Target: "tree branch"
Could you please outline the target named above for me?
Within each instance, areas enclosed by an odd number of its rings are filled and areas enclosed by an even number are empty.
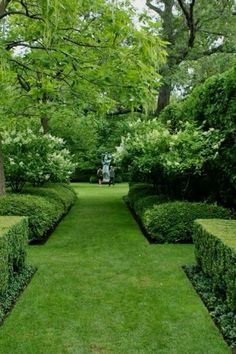
[[[78,46],[87,47],[94,48],[98,49],[96,48],[109,48],[109,46],[103,46],[90,44],[88,43],[78,42],[68,37],[63,37],[64,40],[69,42]]]
[[[2,0],[0,3],[0,19],[6,16],[4,16],[4,15],[6,11],[7,7],[9,4],[11,0]]]
[[[2,0],[2,2],[0,4],[0,19],[1,19],[8,16],[14,15],[18,15],[27,17],[32,19],[43,20],[42,16],[39,14],[38,13],[34,14],[30,14],[29,10],[27,6],[24,1],[25,0],[20,0],[19,2],[25,11],[16,10],[12,10],[6,11],[7,7],[11,1],[12,0]]]
[[[196,25],[194,21],[194,10],[195,0],[192,0],[189,6],[189,9],[187,8],[186,7],[183,1],[184,0],[177,0],[180,7],[181,8],[186,20],[188,28],[189,28],[189,35],[188,46],[189,48],[193,48],[196,34]]]
[[[110,112],[106,113],[106,116],[115,116],[127,114],[134,112],[137,113],[144,113],[143,109],[140,107],[136,108],[132,109],[134,110],[128,109],[123,109],[125,108],[119,109],[118,110],[114,112]]]
[[[146,0],[146,4],[149,8],[157,13],[162,17],[163,15],[163,11],[159,8],[151,3],[153,1],[151,0]]]

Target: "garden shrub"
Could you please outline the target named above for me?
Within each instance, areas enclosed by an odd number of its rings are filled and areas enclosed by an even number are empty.
[[[93,183],[98,183],[98,176],[94,175],[92,175],[91,177],[90,175],[89,182],[95,184]]]
[[[128,201],[130,205],[133,209],[134,205],[134,203],[138,201],[139,199],[149,195],[151,195],[155,194],[155,191],[153,185],[145,183],[139,183],[137,184],[132,184],[129,189],[128,196]]]
[[[59,209],[61,205],[61,213],[63,214],[67,213],[70,208],[74,203],[76,198],[76,194],[74,190],[69,186],[71,185],[63,184],[47,184],[42,187],[36,187],[38,188],[32,187],[28,187],[23,190],[23,193],[45,197],[50,202],[55,204],[58,209]]]
[[[236,203],[236,190],[235,153],[236,149],[235,128],[236,104],[236,98],[235,94],[236,88],[236,67],[223,73],[211,77],[202,84],[197,86],[188,97],[178,103],[174,103],[167,106],[161,113],[159,118],[162,123],[166,124],[172,131],[181,128],[181,122],[187,120],[193,122],[202,127],[204,131],[212,130],[213,131],[219,131],[219,135],[222,139],[217,153],[214,159],[204,164],[202,168],[202,172],[196,180],[193,172],[188,186],[189,194],[194,194],[197,188],[198,198],[202,196],[204,200],[205,194],[204,188],[208,190],[208,195],[212,199],[231,207],[235,207]]]
[[[4,163],[6,179],[14,192],[20,192],[27,181],[35,185],[41,185],[48,181],[53,182],[67,182],[69,179],[76,165],[72,161],[72,157],[68,149],[65,148],[65,143],[62,138],[55,137],[49,134],[35,134],[30,130],[19,132],[14,130],[4,132],[2,141],[4,157]]]
[[[122,175],[118,174],[115,175],[115,181],[114,179],[115,183],[122,183],[123,182],[123,178]]]
[[[8,287],[11,279],[14,273],[18,273],[25,267],[26,248],[28,236],[28,225],[27,218],[16,216],[9,216],[7,217],[0,217],[0,224],[1,222],[0,231],[0,296],[4,293]]]
[[[90,178],[90,177],[94,172],[94,168],[86,169],[84,169],[76,168],[72,175],[71,176],[71,181],[76,182],[89,182]]]
[[[54,227],[61,216],[61,210],[60,206],[56,209],[54,203],[52,203],[44,197],[26,194],[9,194],[0,198],[0,215],[17,215],[28,216],[29,220],[29,240],[38,240],[43,238],[49,230],[50,230]]]
[[[158,205],[154,205],[153,208],[149,209],[144,213],[143,222],[148,234],[158,242],[162,243],[169,242],[177,243],[178,242],[188,242],[192,241],[192,236],[194,224],[194,220],[200,218],[209,219],[215,218],[228,219],[232,216],[230,210],[216,205],[204,203],[195,203],[179,201],[174,202],[169,202]]]
[[[157,205],[163,203],[167,201],[167,197],[163,195],[152,195],[148,196],[141,198],[134,202],[133,208],[136,214],[142,219],[143,216],[146,210],[153,207],[155,205]]]
[[[230,308],[235,311],[236,309],[236,220],[197,220],[195,223],[193,238],[195,246],[195,253],[197,262],[205,274],[207,274],[213,281],[215,291],[225,295],[226,301]]]

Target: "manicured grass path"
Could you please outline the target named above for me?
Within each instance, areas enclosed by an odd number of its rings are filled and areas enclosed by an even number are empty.
[[[75,187],[79,194],[78,201],[44,246],[32,246],[29,250],[29,261],[39,266],[39,270],[0,330],[0,354],[54,354],[73,353],[77,354],[98,353],[129,354],[133,353],[182,354],[224,354],[230,352],[211,320],[206,310],[192,288],[181,268],[182,264],[193,262],[193,247],[189,245],[148,245],[121,199],[127,192],[127,185],[111,187],[83,184],[76,184]]]

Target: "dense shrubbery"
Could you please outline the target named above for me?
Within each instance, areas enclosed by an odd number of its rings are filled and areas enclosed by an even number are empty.
[[[1,225],[0,230],[0,324],[8,312],[9,312],[20,292],[28,283],[36,268],[31,267],[26,264],[26,248],[28,240],[28,223],[27,218],[16,216],[8,216],[2,217],[1,215],[0,220]]]
[[[193,224],[195,219],[204,218],[208,219],[215,218],[220,218],[227,219],[231,218],[231,211],[223,207],[212,204],[182,201],[171,201],[164,195],[154,195],[155,191],[153,185],[142,183],[131,185],[127,198],[129,204],[139,218],[149,236],[156,242],[164,243],[165,242],[191,242],[192,240]]]
[[[10,217],[0,217],[1,226],[0,229],[0,296],[4,293],[9,285],[9,284],[14,272],[18,273],[25,267],[26,248],[28,236],[28,225],[27,220],[28,219],[16,216],[12,216]]]
[[[154,187],[150,184],[142,183],[138,183],[140,184],[135,184],[130,186],[128,194],[128,199],[129,203],[132,208],[134,207],[134,203],[136,202],[140,199],[144,197],[149,195],[153,195],[155,192]]]
[[[28,284],[34,274],[37,268],[27,265],[19,272],[14,272],[11,276],[9,283],[9,285],[5,291],[0,296],[0,324],[1,324],[12,308],[20,294]]]
[[[98,183],[98,176],[96,175],[92,175],[91,177],[90,175],[89,182],[92,183]]]
[[[222,141],[219,147],[218,153],[214,161],[204,164],[200,176],[191,180],[188,187],[190,195],[197,189],[197,194],[205,196],[205,190],[214,199],[232,206],[236,205],[235,193],[236,177],[235,163],[236,149],[236,124],[235,120],[236,112],[236,99],[235,95],[236,87],[236,67],[222,74],[211,77],[203,84],[198,86],[185,100],[177,104],[173,104],[166,107],[160,115],[160,119],[164,124],[168,124],[172,131],[180,129],[181,121],[192,121],[196,122],[198,126],[202,126],[205,131],[209,129],[219,130],[221,133]]]
[[[222,207],[205,203],[194,203],[177,201],[175,202],[163,203],[159,205],[154,205],[151,209],[147,209],[144,214],[143,221],[145,227],[150,236],[159,242],[187,242],[192,241],[192,237],[194,222],[195,219],[202,218],[230,218],[231,216],[230,211]]]
[[[40,240],[53,228],[73,203],[75,199],[75,193],[69,186],[61,185],[52,185],[44,187],[32,189],[26,189],[25,194],[8,194],[0,199],[0,215],[19,215],[28,216],[29,220],[29,240]]]
[[[88,182],[90,181],[90,177],[94,174],[94,168],[86,169],[84,169],[76,168],[71,177],[71,181],[76,182]]]
[[[25,183],[29,182],[35,185],[41,185],[47,181],[56,182],[64,182],[68,181],[70,176],[73,171],[75,166],[71,159],[69,150],[65,149],[64,142],[61,138],[54,137],[49,134],[35,134],[30,130],[23,132],[18,132],[14,131],[4,133],[3,138],[3,151],[5,158],[4,163],[6,178],[12,189],[15,193],[21,191]]]
[[[212,279],[214,288],[216,293],[219,292],[226,300],[228,306],[234,311],[236,311],[236,248],[236,220],[198,220],[195,224],[193,239],[194,239],[196,259],[198,264],[205,274],[207,274]]]
[[[163,111],[158,119],[149,119],[139,120],[132,124],[129,131],[117,149],[116,160],[122,165],[123,171],[130,167],[130,175],[134,181],[149,181],[154,184],[158,193],[165,194],[174,199],[182,199],[192,201],[203,201],[207,200],[211,202],[217,201],[231,207],[236,205],[235,195],[236,177],[235,163],[236,149],[236,127],[235,123],[236,107],[236,68],[228,72],[211,78],[202,85],[198,86],[184,101],[169,106]]]
[[[25,189],[21,192],[32,195],[37,195],[45,198],[51,202],[56,204],[59,209],[61,204],[62,206],[62,213],[65,214],[73,204],[76,198],[76,196],[74,190],[67,184],[47,184],[42,187],[31,187],[23,188]]]
[[[166,196],[162,195],[152,195],[141,198],[134,202],[133,208],[136,214],[142,219],[146,210],[151,208],[155,205],[157,205],[166,202],[167,200]]]

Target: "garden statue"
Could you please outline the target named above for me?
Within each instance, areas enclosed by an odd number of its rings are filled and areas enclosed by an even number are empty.
[[[102,169],[103,175],[103,181],[105,182],[109,182],[110,178],[109,170],[109,166],[112,159],[112,154],[107,152],[102,154],[102,161],[101,159],[103,167]]]

